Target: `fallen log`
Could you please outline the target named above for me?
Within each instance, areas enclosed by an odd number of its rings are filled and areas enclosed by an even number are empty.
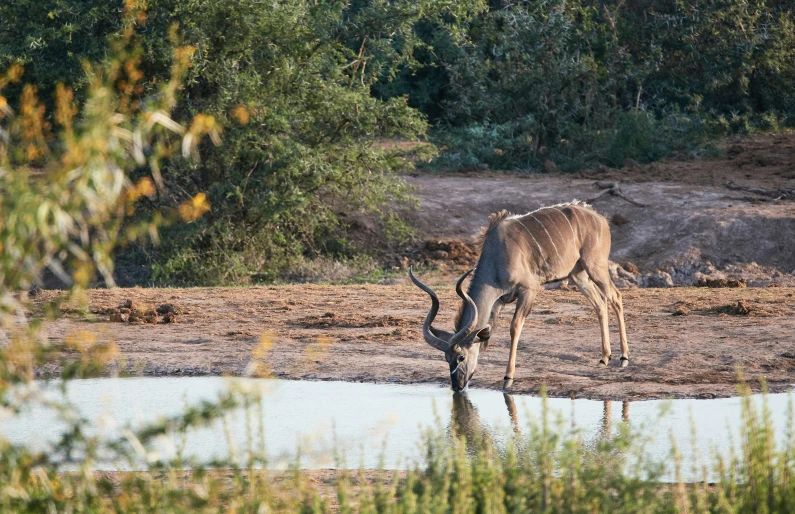
[[[795,200],[795,189],[776,189],[772,190],[742,186],[736,184],[732,182],[725,183],[725,188],[735,191],[740,191],[770,198],[774,200]]]

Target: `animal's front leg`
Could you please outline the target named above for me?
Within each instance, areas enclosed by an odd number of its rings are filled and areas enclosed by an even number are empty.
[[[516,359],[519,339],[522,331],[526,316],[530,313],[537,291],[528,289],[520,292],[518,297],[516,310],[513,317],[510,328],[511,342],[509,357],[504,380],[503,388],[506,389],[512,386],[515,373]]]
[[[481,341],[481,350],[486,350],[488,347],[490,339],[496,326],[496,323],[498,319],[504,303],[498,300],[494,305],[491,312],[488,327],[480,332],[478,336]]]

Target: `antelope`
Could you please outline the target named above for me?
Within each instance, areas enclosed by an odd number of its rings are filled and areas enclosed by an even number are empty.
[[[456,291],[463,301],[452,333],[431,326],[439,309],[439,299],[434,291],[415,277],[410,266],[409,273],[412,282],[431,297],[431,306],[423,325],[423,337],[428,344],[444,353],[449,366],[453,391],[465,390],[475,372],[480,351],[486,349],[502,308],[505,304],[517,302],[510,328],[511,345],[503,385],[506,390],[513,384],[518,343],[525,320],[530,312],[537,294],[546,284],[569,278],[594,307],[601,329],[602,355],[597,365],[607,366],[611,356],[608,316],[608,304],[618,317],[621,349],[620,368],[626,367],[630,361],[621,294],[611,280],[608,267],[611,237],[607,220],[584,203],[575,201],[542,208],[523,215],[512,215],[505,210],[489,215],[489,226],[483,230],[480,240],[481,253],[475,268],[464,273],[456,283]],[[462,283],[474,271],[467,293],[462,290]]]

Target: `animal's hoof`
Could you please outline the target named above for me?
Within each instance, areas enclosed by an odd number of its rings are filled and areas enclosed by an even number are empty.
[[[506,390],[512,387],[514,381],[512,378],[504,377],[503,388],[505,390]]]
[[[610,359],[610,357],[606,357],[608,358],[603,358],[599,360],[598,365],[598,366],[602,366],[606,367],[607,366]]]
[[[628,366],[629,364],[629,358],[624,356],[621,356],[620,361],[620,368],[624,368]]]

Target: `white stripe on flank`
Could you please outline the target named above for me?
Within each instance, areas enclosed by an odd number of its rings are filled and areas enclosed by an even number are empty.
[[[549,212],[545,212],[542,214],[545,214],[549,219],[549,220],[553,222],[553,228],[557,235],[562,235],[557,229],[554,220]],[[565,242],[562,237],[561,238],[561,242]],[[565,246],[564,248],[564,253],[565,251]]]
[[[550,234],[542,222],[532,214],[529,215],[538,222],[542,227],[549,238],[555,250],[556,254],[561,262],[563,261],[553,240]]]
[[[530,230],[523,224],[519,218],[514,218],[514,220],[518,222],[528,233],[531,237],[537,246],[542,256],[543,256],[543,251],[540,246],[536,239]]]
[[[599,246],[601,245],[600,241],[601,237],[601,232],[598,220],[594,214],[594,216],[590,216],[595,225],[595,230],[597,242],[598,247]]]
[[[573,240],[577,241],[576,240],[576,236],[572,225],[570,220],[569,219],[562,210],[561,210],[557,207],[553,207],[553,209],[554,209],[561,213],[561,214],[566,220],[569,225],[572,232]]]

